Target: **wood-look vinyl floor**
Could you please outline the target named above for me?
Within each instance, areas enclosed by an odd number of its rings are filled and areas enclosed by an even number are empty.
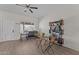
[[[0,55],[44,55],[41,50],[41,49],[37,47],[38,45],[37,46],[37,41],[33,39],[29,40],[22,40],[24,41],[16,40],[8,41],[4,42],[0,42]],[[54,52],[54,54],[51,52],[53,51],[51,50],[48,51],[52,53],[50,53],[52,55],[79,55],[79,52],[65,47],[57,46],[58,45],[52,47]],[[49,55],[49,54],[49,53],[45,52],[45,55]]]

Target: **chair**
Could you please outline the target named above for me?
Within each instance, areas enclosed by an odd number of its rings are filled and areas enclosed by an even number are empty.
[[[40,45],[41,47],[41,43],[44,38],[44,33],[41,33],[40,31],[38,38],[39,36],[39,40],[38,47],[38,49]]]
[[[54,50],[53,50],[52,46],[58,42],[54,39],[57,39],[53,36],[51,36],[49,37],[49,41],[48,45],[43,52],[44,54],[47,50],[48,54],[49,52],[48,53],[49,49],[52,49],[53,54],[54,54]]]

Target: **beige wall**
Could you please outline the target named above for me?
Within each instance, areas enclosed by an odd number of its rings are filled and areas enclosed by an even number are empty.
[[[64,18],[64,37],[63,35],[64,39],[64,46],[68,47],[69,48],[74,49],[78,51],[79,51],[79,45],[78,47],[79,43],[79,14],[76,15],[76,14],[72,15],[70,17],[66,18]],[[56,19],[52,17],[46,16],[48,17],[43,18],[40,22],[39,25],[40,31],[44,32],[46,35],[47,36],[49,36],[49,22],[51,21],[55,21]],[[60,16],[59,19],[61,18]]]

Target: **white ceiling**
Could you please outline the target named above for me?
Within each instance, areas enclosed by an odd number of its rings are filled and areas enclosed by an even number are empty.
[[[27,15],[40,18],[40,19],[49,15],[54,16],[61,16],[68,17],[72,15],[72,16],[76,14],[79,14],[79,5],[71,5],[73,4],[70,5],[66,4],[68,5],[63,4],[65,5],[59,4],[61,5],[57,4],[31,4],[31,6],[34,6],[39,8],[36,10],[32,10],[35,12],[33,14],[28,11],[27,11],[26,15]],[[0,4],[0,10],[11,12],[18,14],[24,15],[25,13],[24,12],[24,8],[16,5],[14,4]]]

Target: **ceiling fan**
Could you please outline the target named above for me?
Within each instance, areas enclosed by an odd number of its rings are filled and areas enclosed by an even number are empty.
[[[38,9],[38,7],[31,7],[31,5],[29,4],[17,4],[15,5],[20,6],[25,8],[24,11],[25,13],[27,10],[27,9],[32,13],[33,13],[32,9]]]

